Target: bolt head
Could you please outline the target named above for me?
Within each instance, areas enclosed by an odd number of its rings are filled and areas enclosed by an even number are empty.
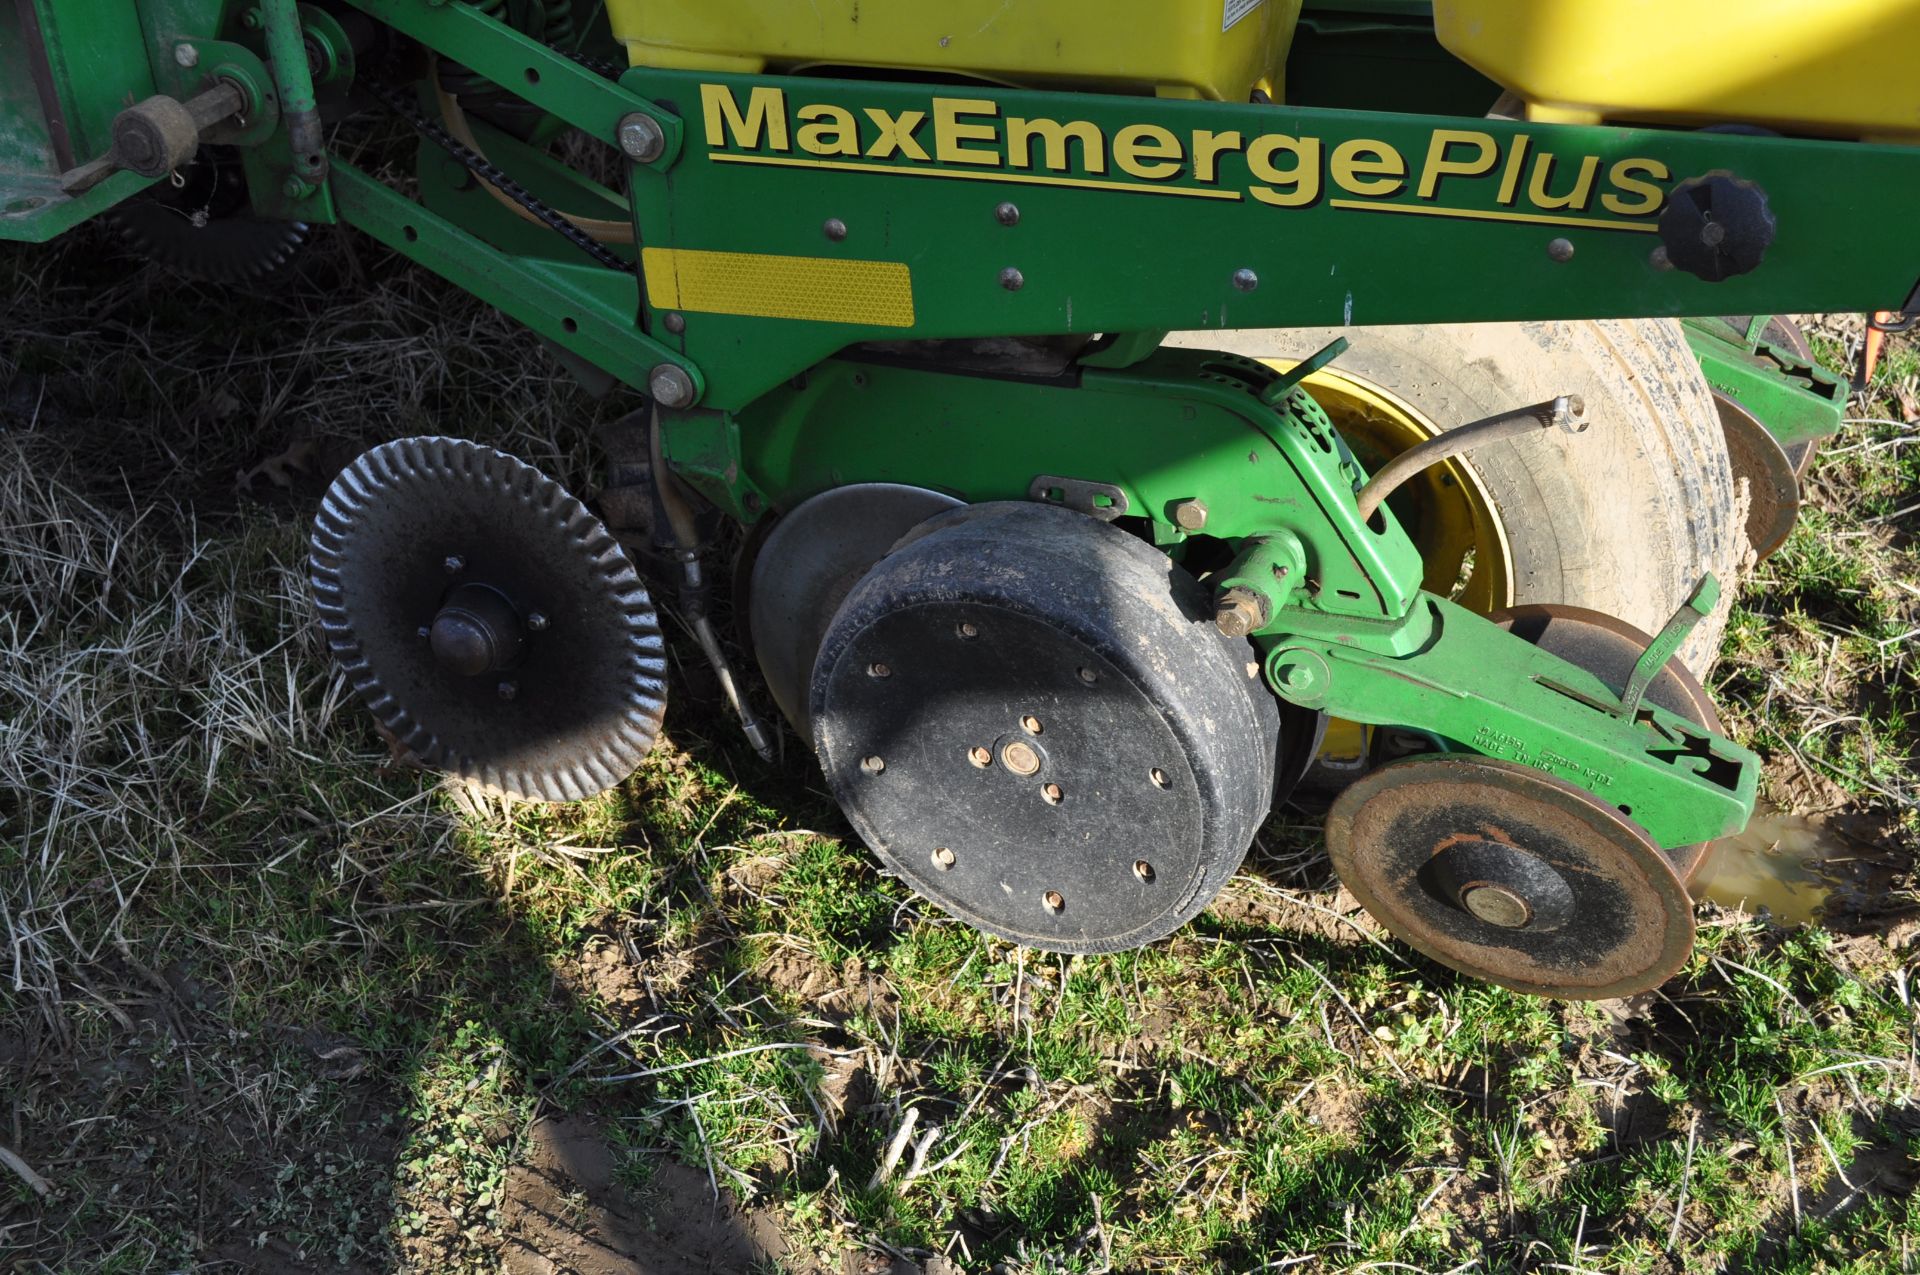
[[[529,630],[537,632],[546,630],[549,626],[549,618],[543,613],[535,611],[530,613],[527,618],[527,626]]]
[[[459,555],[451,555],[443,560],[444,570],[449,574],[457,574],[465,569],[465,559]]]
[[[1669,271],[1675,268],[1666,247],[1663,245],[1654,247],[1649,256],[1649,263],[1656,271]]]
[[[1512,890],[1498,884],[1480,883],[1468,886],[1461,894],[1461,905],[1478,919],[1500,928],[1523,928],[1532,920],[1532,910],[1524,898]]]
[[[1009,266],[1000,272],[999,279],[1001,286],[1009,291],[1019,291],[1024,285],[1024,277],[1022,272],[1017,268]]]
[[[845,240],[849,231],[845,222],[838,218],[829,218],[823,224],[822,230],[827,239],[834,242],[839,242]]]
[[[985,747],[977,746],[969,749],[968,756],[970,763],[979,768],[987,768],[991,763],[992,755],[989,749]]]
[[[1252,269],[1243,267],[1235,271],[1232,276],[1232,284],[1237,290],[1250,293],[1258,287],[1259,281],[1257,274]]]
[[[517,683],[510,681],[502,681],[497,688],[498,697],[504,701],[513,701],[517,696],[518,690]]]
[[[635,112],[622,117],[617,126],[618,144],[623,153],[637,162],[648,163],[658,159],[665,150],[665,136],[659,122],[643,112]]]
[[[1020,209],[1011,202],[1002,202],[995,208],[995,217],[1000,224],[1010,227],[1018,224],[1021,217]]]
[[[1571,261],[1575,255],[1575,248],[1571,241],[1565,238],[1556,238],[1550,241],[1547,250],[1550,259],[1559,263],[1565,263]]]
[[[192,43],[181,42],[174,47],[174,60],[178,66],[190,69],[196,67],[200,59],[199,51]]]
[[[694,400],[694,387],[690,376],[681,368],[672,364],[660,364],[651,371],[649,379],[649,389],[654,399],[663,406],[673,408],[689,406]]]
[[[1313,680],[1313,674],[1305,665],[1294,664],[1286,666],[1281,675],[1281,682],[1292,690],[1303,690],[1309,687]]]
[[[1036,751],[1024,742],[1015,741],[1008,744],[1002,749],[1001,760],[1008,770],[1021,776],[1031,776],[1040,769],[1040,759]]]
[[[1043,895],[1043,902],[1047,910],[1057,912],[1064,908],[1064,899],[1061,893],[1050,889]]]
[[[1208,516],[1208,507],[1197,497],[1176,502],[1172,511],[1175,524],[1181,529],[1188,532],[1199,532],[1205,527]]]
[[[663,323],[666,330],[676,335],[684,332],[686,324],[684,316],[678,313],[670,313],[664,316]]]
[[[1252,595],[1240,588],[1230,590],[1218,600],[1216,611],[1216,625],[1222,634],[1231,638],[1247,637],[1263,624],[1261,608]]]
[[[934,850],[931,857],[935,865],[943,871],[951,869],[956,861],[956,857],[951,849],[946,847],[941,847]]]

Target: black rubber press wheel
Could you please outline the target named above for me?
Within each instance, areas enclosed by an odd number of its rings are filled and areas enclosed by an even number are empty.
[[[1250,643],[1219,634],[1206,589],[1162,553],[1106,523],[1055,507],[1012,502],[974,505],[935,516],[916,527],[853,588],[828,630],[812,675],[810,713],[815,748],[835,796],[860,835],[891,870],[945,910],[980,929],[1026,945],[1065,952],[1105,952],[1145,944],[1174,930],[1203,909],[1236,870],[1270,803],[1281,712],[1263,685]]]

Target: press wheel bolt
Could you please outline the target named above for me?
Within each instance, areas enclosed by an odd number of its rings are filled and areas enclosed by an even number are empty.
[[[527,618],[527,627],[532,631],[538,632],[546,630],[549,625],[548,617],[542,612],[530,612]]]
[[[972,623],[963,621],[956,626],[956,635],[964,640],[971,640],[979,637],[979,629]]]
[[[1022,716],[1021,722],[1022,728],[1030,734],[1037,735],[1041,733],[1043,729],[1042,724],[1037,717],[1030,715]]]
[[[1134,861],[1133,868],[1134,874],[1142,883],[1151,883],[1154,878],[1154,869],[1148,861],[1143,859]]]
[[[465,566],[464,556],[456,555],[450,555],[443,562],[444,570],[449,574],[456,574],[464,570]]]
[[[1040,759],[1035,750],[1023,742],[1015,741],[1002,748],[1001,761],[1013,773],[1023,776],[1030,776],[1036,773],[1040,767]]]
[[[956,860],[954,853],[950,848],[942,847],[934,850],[931,857],[935,866],[944,871],[952,868]]]
[[[1165,789],[1170,786],[1170,779],[1162,769],[1156,767],[1150,770],[1150,779],[1157,788]]]
[[[877,755],[865,757],[861,764],[863,770],[870,774],[880,774],[885,768],[884,759]]]
[[[1058,912],[1064,908],[1064,897],[1059,891],[1049,890],[1043,896],[1043,904],[1049,911]]]
[[[989,749],[977,746],[969,749],[968,758],[973,765],[979,768],[986,768],[991,765],[992,755]]]
[[[1042,797],[1049,805],[1058,805],[1063,798],[1063,791],[1059,785],[1054,783],[1048,783],[1042,786]]]

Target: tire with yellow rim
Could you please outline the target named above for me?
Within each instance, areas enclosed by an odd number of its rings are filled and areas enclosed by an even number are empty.
[[[1745,542],[1722,428],[1704,377],[1676,322],[1668,320],[1603,321],[1246,331],[1184,334],[1177,343],[1239,352],[1286,368],[1342,335],[1352,346],[1339,360],[1305,382],[1369,472],[1425,438],[1499,412],[1569,393],[1584,398],[1591,427],[1577,436],[1553,430],[1488,445],[1425,472],[1393,496],[1390,506],[1424,553],[1426,588],[1482,612],[1527,603],[1568,603],[1613,615],[1655,633],[1709,570],[1718,576],[1730,601]],[[1726,604],[1697,627],[1680,654],[1690,669],[1703,676],[1718,650]]]

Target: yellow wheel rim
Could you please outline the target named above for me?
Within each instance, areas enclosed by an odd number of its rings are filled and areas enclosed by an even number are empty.
[[[1513,605],[1515,590],[1510,545],[1498,510],[1480,478],[1456,458],[1431,467],[1398,490],[1388,503],[1423,556],[1425,589],[1482,614]],[[1305,378],[1302,384],[1327,413],[1367,472],[1374,472],[1394,456],[1442,432],[1437,425],[1416,407],[1385,388],[1347,372],[1325,368]],[[1284,372],[1296,365],[1292,360],[1265,360],[1271,366]]]

